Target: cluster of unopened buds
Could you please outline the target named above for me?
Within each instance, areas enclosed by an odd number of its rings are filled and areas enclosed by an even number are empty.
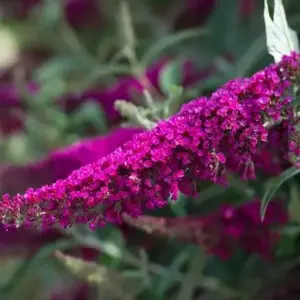
[[[179,192],[192,195],[196,193],[196,180],[212,181],[217,184],[227,185],[227,174],[232,171],[246,180],[255,179],[255,158],[258,151],[269,142],[268,131],[274,126],[280,125],[282,135],[286,138],[276,146],[289,162],[297,161],[300,155],[300,145],[296,125],[299,120],[293,104],[293,88],[300,73],[300,54],[292,53],[288,56],[284,56],[280,63],[271,65],[248,78],[232,80],[213,93],[210,98],[204,97],[191,101],[183,106],[179,112],[168,119],[160,122],[152,129],[136,135],[128,142],[108,155],[71,173],[68,177],[37,189],[28,189],[25,194],[12,197],[4,195],[0,204],[0,222],[9,227],[24,226],[41,226],[45,228],[59,224],[64,228],[77,223],[88,223],[92,229],[109,222],[120,223],[124,213],[132,217],[142,215],[145,208],[152,209],[165,206],[170,198],[176,201]]]

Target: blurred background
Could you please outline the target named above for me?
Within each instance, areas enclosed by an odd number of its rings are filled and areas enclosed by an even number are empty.
[[[74,0],[0,0],[0,193],[14,194],[23,192],[28,188],[49,184],[68,175],[74,170],[111,152],[148,126],[136,119],[135,112],[116,111],[115,104],[117,100],[124,100],[137,106],[147,108],[149,100],[143,91],[147,89],[155,106],[164,118],[176,112],[183,103],[203,95],[208,95],[220,85],[233,78],[248,76],[273,61],[266,51],[263,17],[263,1],[259,0]],[[286,292],[289,298],[269,296],[274,286],[267,288],[266,295],[255,297],[255,291],[260,289],[263,281],[275,272],[281,273],[281,261],[297,258],[297,235],[287,236],[277,249],[275,261],[261,261],[259,257],[238,252],[229,259],[223,260],[217,255],[206,256],[190,263],[194,248],[189,242],[171,241],[165,238],[149,236],[128,223],[119,227],[109,226],[92,231],[85,228],[76,228],[75,232],[54,229],[43,231],[36,229],[20,229],[7,231],[0,226],[0,299],[44,300],[143,299],[217,299],[294,299]],[[205,191],[199,199],[180,199],[179,204],[153,213],[158,216],[174,216],[201,215],[211,212],[226,200],[230,203],[238,203],[257,194],[257,185],[249,186],[235,179],[232,189],[226,190],[203,183]],[[284,0],[290,26],[300,32],[300,4],[298,0]],[[180,277],[179,271],[189,269],[189,263],[198,265],[199,272]],[[172,86],[182,87],[180,101],[174,102]],[[75,235],[81,243],[75,243],[71,237]],[[289,279],[293,292],[296,285]],[[195,278],[201,285],[194,284]]]

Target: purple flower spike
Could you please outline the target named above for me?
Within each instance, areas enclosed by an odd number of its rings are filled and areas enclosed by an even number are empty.
[[[23,195],[18,194],[12,198],[8,195],[4,195],[0,207],[0,221],[8,226],[18,226],[22,224],[29,226],[41,225],[47,227],[56,224],[66,227],[78,223],[89,223],[92,228],[111,222],[120,223],[123,212],[134,218],[142,213],[144,208],[153,209],[166,205],[169,198],[176,200],[180,191],[184,193],[187,189],[186,186],[193,186],[196,179],[207,180],[220,184],[227,184],[226,170],[230,168],[246,180],[254,178],[255,174],[253,159],[261,144],[267,142],[268,132],[264,125],[266,120],[276,120],[286,117],[290,111],[289,106],[290,98],[285,96],[299,72],[300,55],[293,53],[289,56],[285,56],[279,64],[273,64],[249,78],[232,80],[214,93],[210,98],[202,97],[184,105],[179,113],[158,124],[154,129],[134,136],[132,140],[105,157],[73,172],[65,179],[35,190],[31,188]],[[288,151],[295,151],[300,148],[298,144]]]
[[[1,190],[6,192],[13,193],[22,192],[26,190],[28,186],[35,187],[52,183],[67,176],[73,171],[87,164],[97,160],[107,155],[127,141],[131,139],[133,135],[142,132],[142,129],[134,128],[119,128],[106,135],[94,138],[85,139],[80,141],[65,148],[60,149],[53,152],[45,159],[39,162],[35,162],[28,165],[16,167],[15,166],[11,166],[4,168],[0,171]]]

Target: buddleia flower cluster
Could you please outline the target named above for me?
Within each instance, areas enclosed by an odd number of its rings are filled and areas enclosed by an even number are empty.
[[[135,217],[142,214],[145,209],[153,209],[165,206],[170,198],[176,201],[179,192],[189,195],[196,194],[196,180],[206,180],[218,184],[227,185],[227,176],[229,172],[234,172],[247,181],[255,178],[254,158],[260,146],[268,142],[268,130],[281,122],[289,122],[283,129],[289,140],[277,146],[285,152],[286,159],[297,162],[300,152],[300,145],[296,128],[298,117],[293,105],[294,87],[299,76],[300,55],[294,52],[285,57],[277,64],[272,64],[249,78],[239,78],[226,83],[209,97],[201,97],[184,105],[178,113],[158,123],[153,129],[136,135],[129,141],[108,155],[71,173],[68,177],[37,189],[29,188],[25,194],[12,197],[4,195],[0,204],[0,221],[8,227],[22,225],[47,227],[58,224],[64,228],[77,223],[88,223],[92,229],[109,222],[116,223],[122,222],[122,213]]]

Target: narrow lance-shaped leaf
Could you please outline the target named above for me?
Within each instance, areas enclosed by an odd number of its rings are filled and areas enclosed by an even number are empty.
[[[163,297],[164,293],[173,285],[178,283],[175,279],[175,275],[179,273],[180,269],[186,262],[192,254],[192,251],[195,249],[189,245],[185,247],[182,251],[178,253],[172,262],[172,264],[168,267],[166,276],[162,277],[157,287],[157,288],[156,292],[157,296]]]
[[[290,194],[289,192],[290,199],[288,207],[290,218],[291,221],[298,223],[300,222],[300,197],[299,188],[297,182],[292,179],[290,183]]]
[[[300,173],[300,169],[299,168],[291,167],[285,171],[277,178],[270,184],[263,197],[261,202],[260,213],[261,219],[263,220],[265,216],[268,204],[276,193],[277,191],[282,185],[284,183],[291,178],[295,176]]]
[[[186,208],[187,196],[181,193],[180,193],[177,201],[175,201],[175,202],[169,199],[170,207],[172,211],[175,216],[182,216],[180,217],[186,216]]]
[[[182,62],[179,60],[175,60],[165,66],[160,74],[159,81],[161,90],[166,94],[168,94],[172,93],[172,88],[173,90],[174,86],[179,86],[182,81],[182,76],[181,72],[182,68]]]
[[[264,19],[266,31],[266,35],[268,51],[274,58],[275,62],[279,62],[283,55],[287,55],[294,51],[299,51],[299,43],[296,32],[289,28],[286,17],[283,5],[282,0],[274,0],[274,11],[273,20],[271,18],[267,0],[264,0]]]

